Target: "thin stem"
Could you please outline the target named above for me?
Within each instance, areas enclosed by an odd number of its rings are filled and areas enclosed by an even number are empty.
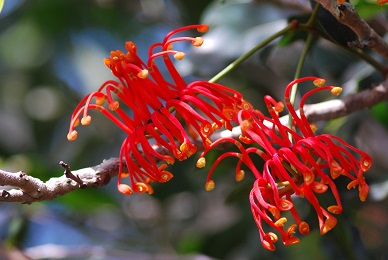
[[[318,2],[315,6],[313,11],[309,19],[305,25],[306,26],[310,27],[314,26],[315,22],[317,18],[318,12],[321,6]]]
[[[314,40],[314,35],[312,31],[308,31],[308,34],[304,48],[298,63],[294,77],[294,80],[300,78],[303,66],[305,62],[308,53],[312,44],[313,38]],[[320,4],[316,4],[311,16],[307,22],[304,26],[309,27],[307,28],[312,27],[316,20],[319,8],[320,8]],[[290,102],[293,106],[295,101],[297,92],[298,84],[296,84],[292,87],[290,95]],[[289,114],[288,123],[290,130],[292,127],[292,118],[291,114]],[[289,136],[290,141],[292,141],[292,136],[290,133]]]
[[[296,28],[298,24],[296,20],[289,23],[288,26],[259,43],[259,44],[241,56],[230,64],[220,72],[208,81],[212,83],[219,81],[222,77],[223,77],[229,73],[248,58],[254,54],[255,52],[264,47],[270,43],[277,38],[284,35],[290,31]]]
[[[301,73],[308,53],[312,43],[313,38],[314,40],[314,35],[311,33],[309,33],[307,37],[305,46],[301,55],[295,72],[294,79],[295,80],[301,77]],[[297,82],[292,88],[290,95],[290,101],[292,105],[294,104],[296,97],[296,95],[298,84]]]

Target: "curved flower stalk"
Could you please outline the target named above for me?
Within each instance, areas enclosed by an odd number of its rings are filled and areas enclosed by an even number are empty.
[[[275,250],[274,242],[278,241],[278,236],[272,232],[265,233],[262,225],[263,221],[279,233],[284,246],[299,243],[299,238],[292,236],[297,228],[302,235],[308,234],[310,230],[309,225],[300,218],[293,201],[297,197],[305,198],[313,207],[317,214],[321,234],[325,234],[335,226],[337,221],[333,214],[340,214],[343,209],[338,191],[334,180],[341,176],[349,179],[348,189],[358,187],[360,200],[365,201],[368,194],[369,188],[363,175],[371,166],[372,160],[368,154],[348,144],[336,136],[327,134],[315,135],[316,126],[310,125],[305,116],[303,108],[306,99],[311,95],[319,91],[329,90],[336,95],[340,94],[341,88],[330,86],[324,86],[324,80],[316,77],[307,77],[293,81],[285,89],[285,103],[292,119],[292,128],[282,125],[279,119],[279,113],[283,111],[284,105],[280,102],[276,102],[270,95],[263,98],[268,110],[269,117],[254,109],[240,110],[234,119],[240,126],[242,134],[239,141],[228,138],[218,140],[205,149],[197,163],[197,167],[204,167],[206,162],[204,157],[208,151],[220,143],[225,142],[230,142],[235,144],[239,150],[238,152],[226,152],[217,159],[210,169],[205,188],[210,191],[215,185],[211,177],[216,166],[226,157],[237,157],[236,180],[241,180],[245,174],[240,165],[245,164],[256,178],[249,197],[253,216],[259,230],[262,244],[267,250]],[[305,81],[313,81],[317,88],[309,91],[303,96],[300,102],[300,114],[298,115],[290,101],[290,91],[293,85]],[[317,195],[330,192],[335,202],[333,205],[321,205]],[[262,171],[258,170],[251,159],[252,155],[259,156],[265,163]],[[287,221],[286,212],[290,212],[295,223],[284,228]]]
[[[137,54],[137,47],[132,41],[125,44],[126,53],[119,50],[112,51],[109,58],[104,59],[106,65],[118,79],[107,81],[96,91],[86,96],[76,108],[72,116],[68,136],[69,141],[77,138],[77,132],[74,128],[80,123],[85,126],[91,123],[90,110],[98,110],[118,126],[127,136],[123,142],[120,152],[120,173],[122,173],[124,160],[128,169],[128,173],[120,174],[118,180],[118,188],[120,192],[130,195],[134,192],[153,192],[149,182],[166,182],[172,178],[172,174],[166,170],[167,164],[173,164],[176,159],[180,161],[185,160],[196,152],[197,148],[190,140],[189,136],[200,137],[205,147],[210,144],[209,138],[213,131],[220,128],[224,125],[230,128],[229,118],[236,113],[244,103],[241,96],[238,92],[215,83],[196,81],[187,85],[176,69],[171,59],[171,55],[178,60],[182,59],[186,53],[173,49],[173,43],[182,42],[190,42],[193,46],[200,47],[204,40],[200,37],[180,37],[175,34],[192,29],[196,29],[200,32],[206,32],[209,27],[204,24],[179,28],[167,34],[162,42],[154,43],[149,49],[147,63],[143,62]],[[168,80],[164,77],[154,60],[161,57],[170,76]],[[168,154],[160,154],[152,147],[153,143],[166,150]],[[129,185],[121,182],[123,176],[129,176]]]

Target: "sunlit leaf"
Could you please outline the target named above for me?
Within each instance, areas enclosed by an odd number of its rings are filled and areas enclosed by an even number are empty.
[[[357,10],[357,11],[362,18],[367,19],[369,18],[385,12],[388,10],[388,7],[386,6],[380,6],[375,3],[372,3],[364,1],[360,1],[355,5]]]
[[[2,10],[4,5],[4,0],[0,0],[0,14]]]

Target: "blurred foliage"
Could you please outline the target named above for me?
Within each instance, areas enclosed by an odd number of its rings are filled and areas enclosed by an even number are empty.
[[[0,20],[0,168],[12,171],[23,170],[44,180],[61,175],[63,171],[57,164],[61,159],[70,164],[73,170],[101,163],[102,159],[117,156],[123,137],[111,123],[96,114],[92,125],[82,129],[76,142],[68,143],[66,137],[70,114],[82,96],[95,89],[104,81],[112,77],[103,63],[103,58],[109,55],[110,50],[123,49],[125,41],[132,40],[138,45],[140,55],[145,56],[149,45],[163,37],[169,30],[186,24],[202,22],[210,24],[211,29],[204,37],[204,47],[188,50],[187,58],[176,65],[188,80],[199,78],[209,79],[232,61],[275,32],[285,27],[290,19],[306,20],[309,14],[309,2],[304,0],[299,8],[276,4],[277,1],[135,0],[34,0],[5,0]],[[64,259],[147,259],[160,256],[196,259],[201,255],[219,259],[306,259],[314,255],[315,259],[383,259],[388,256],[387,207],[388,185],[372,186],[387,181],[386,145],[387,139],[387,104],[383,103],[373,108],[327,124],[320,121],[320,129],[330,130],[371,154],[374,159],[374,168],[365,175],[372,185],[371,198],[361,205],[356,191],[347,192],[343,198],[344,210],[335,229],[324,236],[318,234],[315,213],[307,206],[301,216],[311,223],[312,233],[301,238],[301,244],[285,248],[279,244],[275,253],[268,252],[261,247],[258,231],[251,215],[248,194],[253,178],[249,176],[239,184],[234,182],[234,160],[223,162],[215,173],[216,189],[210,193],[203,190],[207,171],[195,169],[195,157],[185,163],[171,166],[175,176],[169,183],[154,186],[155,194],[125,197],[116,192],[115,179],[105,188],[79,190],[53,201],[30,205],[2,204],[0,210],[0,235],[3,245],[9,248],[16,246],[32,258],[47,259],[58,257]],[[263,108],[262,98],[266,93],[281,99],[284,87],[293,77],[304,43],[305,33],[296,31],[262,49],[222,80],[223,84],[238,90],[256,107]],[[343,86],[346,95],[380,82],[383,78],[374,68],[335,45],[317,38],[303,68],[303,75],[312,74],[326,78],[330,84]],[[387,21],[387,8],[377,6],[374,1],[354,1],[361,15],[372,22]],[[309,102],[322,101],[327,96],[315,95]],[[213,162],[217,156],[216,151],[206,158]],[[346,189],[346,184],[342,183],[342,194]],[[40,247],[46,245],[56,245],[59,247]]]

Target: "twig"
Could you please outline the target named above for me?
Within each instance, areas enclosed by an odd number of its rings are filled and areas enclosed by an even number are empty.
[[[66,177],[74,181],[79,184],[80,188],[86,188],[87,186],[81,179],[78,175],[75,175],[71,172],[70,167],[70,166],[62,161],[60,161],[59,164],[60,165],[65,169],[64,173]]]

